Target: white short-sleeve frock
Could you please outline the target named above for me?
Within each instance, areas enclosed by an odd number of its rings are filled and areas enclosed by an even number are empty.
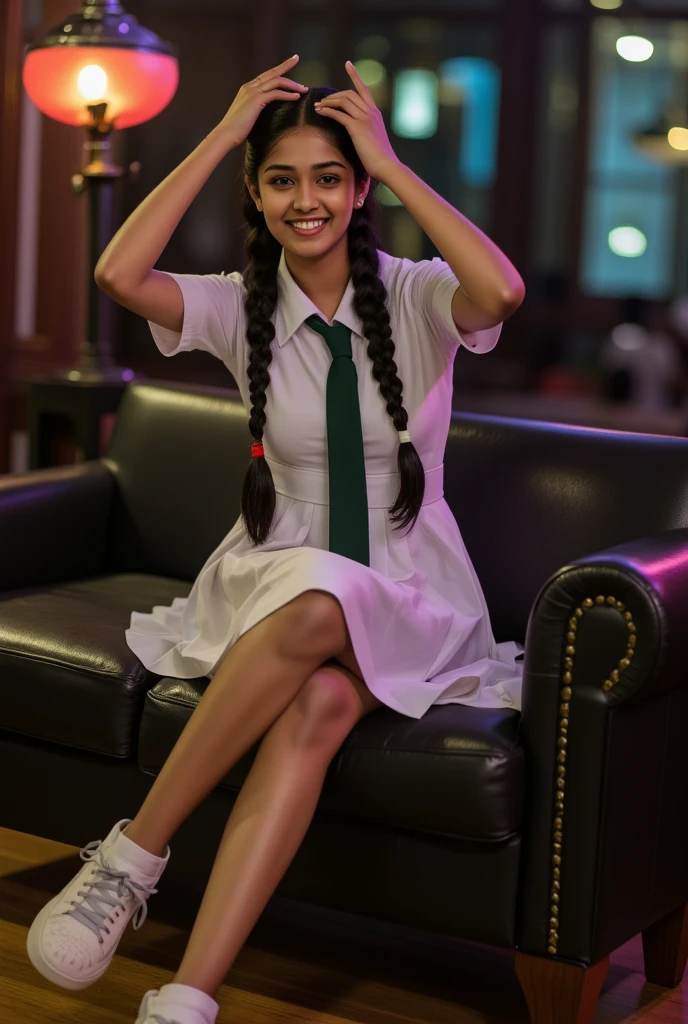
[[[414,527],[394,530],[387,511],[399,493],[398,436],[372,374],[361,322],[354,311],[351,279],[333,319],[351,328],[353,360],[357,368],[369,505],[370,567],[329,550],[326,383],[332,356],[323,338],[303,321],[314,312],[330,322],[298,286],[288,270],[283,249],[278,270],[278,301],[273,317],[275,335],[266,400],[265,454],[278,492],[272,530],[265,544],[253,546],[240,515],[201,569],[189,594],[148,613],[133,612],[125,640],[150,672],[179,678],[210,677],[239,636],[306,590],[323,590],[337,598],[345,615],[353,649],[368,689],[390,708],[417,719],[432,705],[448,703],[520,709],[523,646],[515,641],[495,642],[482,589],[443,491],[443,460],[450,423],[454,359],[460,343],[475,352],[486,353],[496,346],[502,326],[469,334],[458,332],[451,315],[451,302],[458,283],[448,263],[437,257],[416,262],[379,251],[380,274],[387,291],[396,362],[409,418],[408,430],[427,474],[424,503]],[[247,374],[249,349],[245,331],[244,286],[241,273],[202,275],[173,274],[185,299],[182,334],[149,322],[155,344],[167,356],[194,349],[208,350],[223,362],[236,380],[246,409],[250,409]],[[252,440],[247,429],[246,452],[248,465]]]

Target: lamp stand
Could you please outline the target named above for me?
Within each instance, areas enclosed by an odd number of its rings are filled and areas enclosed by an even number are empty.
[[[112,353],[115,304],[97,285],[94,278],[95,267],[102,253],[114,234],[114,186],[117,179],[135,180],[140,170],[140,163],[135,162],[125,169],[111,162],[111,135],[114,125],[105,120],[106,102],[87,106],[93,122],[87,127],[88,138],[84,145],[88,155],[88,165],[71,179],[72,188],[76,196],[86,192],[88,200],[88,254],[86,299],[87,303],[86,330],[76,366],[54,373],[54,379],[90,383],[127,383],[136,378],[133,370],[114,365]]]

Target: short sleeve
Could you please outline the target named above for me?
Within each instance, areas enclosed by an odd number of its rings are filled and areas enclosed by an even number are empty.
[[[487,353],[495,347],[501,334],[502,324],[474,332],[463,332],[458,329],[452,317],[452,300],[459,283],[448,263],[437,256],[430,259],[415,262],[409,280],[413,308],[419,311],[429,332],[448,355],[454,354],[460,344],[473,353]]]
[[[244,334],[243,279],[239,272],[205,275],[166,273],[176,281],[182,293],[184,306],[182,332],[177,332],[148,321],[155,344],[164,356],[174,356],[183,351],[202,350],[209,352],[226,364],[232,373],[236,376],[238,349]]]

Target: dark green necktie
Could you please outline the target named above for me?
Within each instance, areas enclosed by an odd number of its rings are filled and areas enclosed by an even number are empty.
[[[369,566],[369,531],[367,485],[356,367],[352,358],[351,329],[337,322],[331,327],[316,313],[304,320],[309,326],[323,337],[333,356],[326,384],[326,407],[328,450],[329,494],[329,549]]]

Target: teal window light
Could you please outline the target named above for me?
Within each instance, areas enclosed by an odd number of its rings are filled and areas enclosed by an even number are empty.
[[[426,139],[431,137],[437,132],[438,116],[438,84],[435,72],[427,69],[403,69],[395,75],[392,111],[392,130],[398,137],[413,139]]]
[[[439,78],[460,89],[462,94],[463,118],[458,160],[458,171],[462,180],[471,187],[488,188],[494,185],[496,179],[499,126],[499,116],[501,81],[500,71],[492,61],[483,58],[459,57],[442,62],[439,69]]]
[[[608,62],[601,55],[594,98],[593,122],[585,203],[581,272],[581,287],[589,294],[603,296],[638,294],[648,298],[664,298],[672,293],[676,219],[677,171],[654,162],[637,150],[633,141],[634,134],[653,120],[671,97],[673,68],[654,57],[643,64],[630,63],[615,55]],[[628,247],[626,256],[614,242],[620,228],[634,228],[646,241],[646,246]]]

